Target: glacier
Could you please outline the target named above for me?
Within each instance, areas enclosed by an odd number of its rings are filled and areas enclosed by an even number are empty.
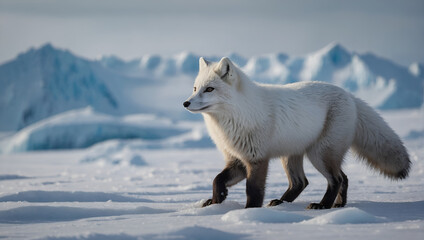
[[[139,112],[163,115],[175,119],[200,119],[186,113],[179,105],[173,103],[183,101],[190,92],[193,81],[198,69],[198,60],[200,56],[190,52],[183,52],[172,56],[148,55],[128,61],[123,60],[115,56],[106,56],[96,60],[88,60],[80,57],[67,50],[57,49],[49,43],[37,49],[31,49],[21,54],[14,59],[0,66],[0,131],[15,131],[50,116],[73,109],[90,106],[97,111],[114,115],[125,115]],[[424,82],[423,65],[419,63],[413,63],[408,68],[371,53],[359,54],[348,50],[338,43],[332,43],[319,50],[301,57],[292,57],[282,53],[268,54],[246,58],[233,52],[228,56],[245,71],[254,81],[266,83],[282,84],[300,81],[322,81],[331,83],[341,87],[362,98],[375,108],[384,109],[417,108],[423,104],[423,86]],[[205,56],[209,61],[218,61],[222,56]]]
[[[119,107],[116,98],[104,81],[97,76],[96,69],[90,61],[75,56],[68,51],[56,50],[52,45],[48,44],[38,49],[32,49],[25,53],[20,55],[14,60],[0,66],[0,84],[2,88],[0,96],[0,130],[14,130],[22,128],[38,121],[46,117],[51,116],[69,110],[87,106],[91,106],[103,112],[115,112]]]
[[[193,81],[198,71],[198,55],[191,52],[184,52],[170,56],[151,54],[127,61],[115,56],[105,56],[99,59],[89,60],[78,56],[68,50],[59,49],[49,43],[37,49],[32,48],[0,66],[0,134],[2,152],[9,152],[50,149],[83,148],[109,139],[141,139],[145,141],[136,148],[187,147],[208,147],[213,146],[203,127],[192,128],[200,123],[201,116],[185,111],[181,104],[191,93]],[[264,54],[247,58],[233,52],[228,55],[252,80],[264,83],[283,84],[301,81],[323,81],[337,85],[368,102],[371,106],[383,110],[418,108],[423,107],[424,85],[424,66],[420,63],[413,63],[407,67],[399,65],[392,61],[370,53],[361,54],[350,51],[339,43],[331,43],[317,51],[303,56],[292,56],[282,53]],[[143,120],[138,123],[128,122],[126,116],[134,116],[141,113],[178,124],[163,123],[163,125],[152,128]],[[205,56],[206,60],[217,61],[223,56]],[[189,123],[182,127],[184,121]],[[155,142],[153,138],[162,139]]]
[[[21,152],[39,150],[85,148],[91,146],[96,143],[114,139],[139,139],[138,148],[144,148],[183,147],[188,144],[190,146],[199,147],[202,142],[207,146],[212,146],[211,142],[208,138],[206,132],[201,126],[197,128],[191,124],[177,123],[165,118],[159,118],[153,115],[140,114],[136,115],[130,115],[123,117],[117,117],[96,112],[90,107],[86,107],[88,108],[72,110],[50,117],[22,129],[10,137],[0,141],[0,153],[4,153]],[[104,148],[100,148],[102,153],[105,152]],[[139,159],[132,159],[137,162]]]

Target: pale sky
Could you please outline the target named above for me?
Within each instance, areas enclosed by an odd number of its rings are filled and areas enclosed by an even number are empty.
[[[424,64],[424,0],[356,0],[352,1],[336,0],[310,0],[294,1],[272,0],[268,1],[230,0],[212,0],[208,1],[192,0],[178,1],[174,0],[154,1],[126,0],[0,0],[0,63],[12,59],[19,53],[27,50],[31,47],[38,47],[48,42],[59,48],[69,49],[77,55],[92,59],[112,54],[127,60],[149,54],[173,55],[185,51],[190,51],[200,55],[223,55],[235,52],[247,57],[261,54],[281,52],[294,56],[301,56],[319,49],[332,42],[339,42],[349,50],[362,53],[370,51],[404,65],[417,61]]]

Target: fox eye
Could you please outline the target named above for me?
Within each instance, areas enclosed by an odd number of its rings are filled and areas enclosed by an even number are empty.
[[[213,87],[210,87],[206,88],[204,92],[211,92],[215,89]]]
[[[196,87],[195,86],[193,90],[194,90],[195,93],[196,91]]]

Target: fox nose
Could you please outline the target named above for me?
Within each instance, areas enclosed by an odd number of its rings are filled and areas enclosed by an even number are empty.
[[[183,106],[187,108],[191,103],[189,101],[185,101],[183,104]]]

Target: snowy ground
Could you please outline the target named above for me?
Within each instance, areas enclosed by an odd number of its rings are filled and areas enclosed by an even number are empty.
[[[0,239],[292,239],[422,239],[424,232],[424,125],[423,110],[404,110],[383,113],[385,118],[403,138],[408,149],[413,163],[410,177],[403,181],[395,182],[378,175],[350,156],[346,160],[344,169],[349,179],[348,204],[346,208],[325,210],[304,210],[309,202],[321,200],[326,187],[326,180],[305,160],[306,173],[310,184],[294,203],[285,203],[277,207],[254,209],[243,209],[245,201],[245,188],[243,182],[230,189],[228,199],[222,204],[200,209],[201,202],[211,196],[212,180],[224,165],[221,154],[216,149],[136,149],[133,141],[122,141],[119,148],[113,148],[108,156],[102,155],[113,142],[83,150],[35,152],[5,155],[0,155]],[[273,161],[269,172],[265,199],[266,203],[275,198],[279,198],[287,186],[286,177],[278,161]]]

